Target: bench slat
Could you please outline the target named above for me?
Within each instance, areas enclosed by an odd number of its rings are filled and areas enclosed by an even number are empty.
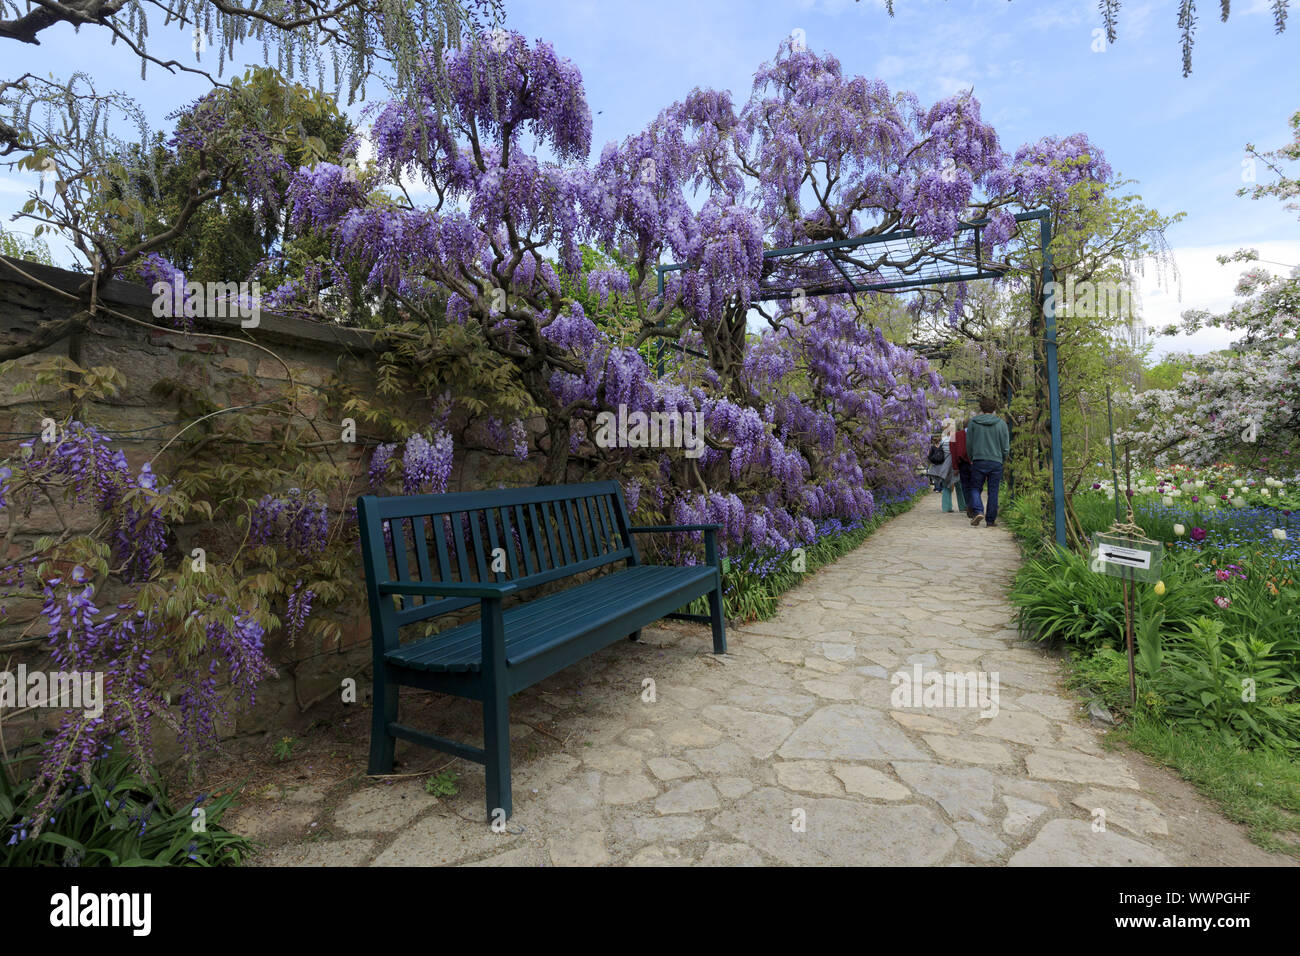
[[[420,581],[433,581],[426,536],[425,516],[413,516],[411,520],[416,549],[417,568]]]
[[[451,532],[456,558],[456,580],[467,582],[472,580],[469,570],[469,560],[465,544],[465,525],[468,518],[460,512],[454,512],[449,516],[451,524]]]
[[[574,552],[571,548],[566,526],[562,518],[562,502],[556,502],[542,503],[543,511],[550,511],[553,518],[553,524],[548,523],[548,529],[553,527],[559,541],[563,564],[567,565],[575,563],[577,559]]]
[[[609,499],[606,495],[592,499],[595,510],[597,514],[603,538],[605,542],[606,550],[612,550],[618,546],[612,525],[608,519],[608,507]]]
[[[407,546],[406,533],[406,519],[398,519],[389,523],[391,545],[392,549],[396,576],[393,580],[402,581],[409,580],[409,573],[406,550]],[[397,596],[398,608],[404,610],[415,605],[414,597],[405,596]]]
[[[433,525],[435,547],[439,563],[439,570],[438,581],[449,582],[453,581],[447,544],[447,538],[450,533],[450,519],[444,515],[431,515],[430,519]]]
[[[591,498],[583,498],[579,507],[580,512],[585,516],[585,525],[587,529],[593,556],[602,556],[605,550],[595,515],[594,503]]]
[[[529,537],[525,513],[522,505],[515,505],[513,509],[515,514],[517,528],[519,536],[523,562],[525,570],[525,574],[530,576],[539,570],[535,562],[532,552],[533,543]]]
[[[596,557],[601,554],[595,534],[589,507],[589,499],[584,497],[575,500],[575,506],[584,542],[590,557]]]
[[[500,517],[502,525],[502,540],[506,551],[508,572],[509,579],[516,579],[520,577],[520,564],[518,551],[522,544],[522,537],[518,535],[513,525],[510,513],[511,509],[507,507],[496,509]]]
[[[480,521],[484,520],[482,510],[476,510],[467,514],[474,554],[474,566],[477,572],[479,581],[486,581],[490,580],[484,547],[484,543],[480,526]]]
[[[575,556],[579,560],[587,560],[590,556],[587,551],[581,524],[577,517],[575,505],[575,499],[569,498],[562,503],[562,508],[568,517],[571,538]]]
[[[534,503],[529,503],[528,508],[531,516],[537,550],[539,566],[539,571],[549,571],[555,567],[554,552],[544,514],[539,517],[538,506]]]
[[[495,560],[495,553],[498,547],[505,551],[503,540],[499,537],[495,513],[496,509],[484,509],[483,514],[483,520],[487,527],[488,537],[488,546],[490,550],[487,555],[487,576],[484,580],[500,581],[505,579],[505,574],[501,572],[494,572],[490,569]]]

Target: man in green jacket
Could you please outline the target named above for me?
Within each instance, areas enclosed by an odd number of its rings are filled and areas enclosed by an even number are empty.
[[[978,526],[986,516],[981,496],[986,481],[988,486],[987,501],[987,525],[994,528],[998,511],[998,490],[1005,462],[1010,450],[1010,438],[1006,422],[993,413],[997,408],[995,399],[986,396],[980,399],[981,414],[973,417],[967,425],[967,453],[971,460],[971,487],[967,502],[972,510],[971,526]]]

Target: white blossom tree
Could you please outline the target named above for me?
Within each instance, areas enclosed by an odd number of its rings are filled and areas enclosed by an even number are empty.
[[[1203,310],[1184,311],[1181,322],[1162,330],[1162,334],[1192,333],[1207,328],[1223,328],[1240,334],[1228,349],[1202,356],[1178,358],[1190,364],[1179,385],[1169,389],[1151,389],[1132,396],[1131,402],[1136,414],[1132,427],[1118,437],[1164,463],[1173,455],[1190,464],[1202,464],[1229,455],[1239,455],[1253,463],[1272,463],[1284,470],[1300,469],[1300,266],[1281,276],[1257,264],[1242,273],[1234,292],[1240,297],[1227,312],[1215,315]],[[1278,175],[1275,181],[1252,187],[1252,198],[1273,197],[1289,200],[1300,194],[1300,179],[1286,176],[1283,163],[1300,159],[1300,112],[1291,117],[1292,141],[1276,151],[1256,154]],[[1258,252],[1245,248],[1218,261],[1258,262]]]

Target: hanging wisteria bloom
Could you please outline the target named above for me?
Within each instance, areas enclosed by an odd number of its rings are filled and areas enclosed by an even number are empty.
[[[395,443],[380,443],[373,451],[367,473],[369,485],[372,490],[377,490],[382,486],[387,476],[389,465],[396,447]]]
[[[442,493],[446,490],[452,469],[454,450],[452,439],[446,431],[438,431],[432,443],[418,432],[406,441],[402,459],[403,493],[408,494],[423,492]]]
[[[286,619],[286,630],[288,638],[292,642],[301,633],[312,610],[312,604],[315,595],[311,589],[302,587],[302,581],[297,581],[288,599]]]

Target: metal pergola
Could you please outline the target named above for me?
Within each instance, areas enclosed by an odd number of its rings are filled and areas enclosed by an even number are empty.
[[[1009,267],[986,260],[982,231],[991,221],[986,218],[961,223],[954,237],[937,247],[914,230],[901,230],[765,251],[763,272],[751,301],[786,300],[844,294],[899,291],[943,284],[1003,277]],[[1051,427],[1051,449],[1055,539],[1061,548],[1067,545],[1054,293],[1050,211],[1042,209],[1014,215],[1018,223],[1038,221],[1042,267],[1042,299]],[[664,295],[666,273],[691,269],[691,263],[674,263],[657,266],[657,288],[661,301]],[[701,353],[677,346],[679,350],[697,355]]]

